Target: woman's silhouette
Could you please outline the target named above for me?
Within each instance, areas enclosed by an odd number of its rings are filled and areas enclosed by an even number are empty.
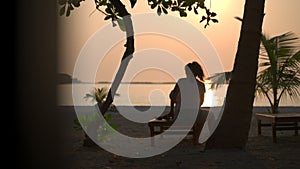
[[[199,102],[199,110],[197,118],[195,123],[193,127],[195,133],[194,134],[194,144],[198,144],[198,139],[203,126],[205,121],[204,117],[205,118],[207,114],[201,111],[200,108],[204,101],[204,96],[206,91],[204,83],[204,73],[202,68],[198,63],[194,61],[195,62],[189,63],[185,66],[186,76],[187,77],[179,79],[172,91],[171,91],[169,95],[170,99],[170,112],[166,115],[157,118],[160,119],[166,119],[171,120],[169,119],[175,120],[179,114],[179,110],[181,110],[181,105],[182,101],[181,98],[182,96],[180,92],[180,84],[191,84],[196,82],[197,84],[199,94],[198,95],[199,97],[195,98],[200,101]],[[184,87],[188,89],[189,86]],[[193,93],[195,94],[196,97],[197,93]],[[202,114],[204,113],[205,115]]]

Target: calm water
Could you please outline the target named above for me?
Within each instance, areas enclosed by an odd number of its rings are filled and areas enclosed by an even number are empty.
[[[122,106],[135,105],[133,106],[143,105],[150,106],[148,105],[158,106],[162,106],[169,105],[169,92],[173,89],[174,85],[172,84],[121,84],[117,92],[120,95],[115,97],[114,104]],[[208,85],[206,87],[207,91],[205,96],[205,100],[202,107],[207,107],[218,106],[222,105],[227,90],[227,86],[220,87],[218,90],[210,90]],[[62,85],[58,85],[58,105],[74,105],[72,95],[72,84],[64,84]],[[75,84],[77,90],[75,95],[78,101],[78,105],[89,105],[93,101],[84,99],[85,94],[91,92],[94,86],[87,84]],[[300,99],[296,100],[291,100],[288,98],[282,98],[280,106],[300,106]],[[269,106],[267,99],[263,97],[256,97],[254,102],[254,106]],[[104,87],[108,88],[111,86],[108,84],[100,84],[95,87]]]

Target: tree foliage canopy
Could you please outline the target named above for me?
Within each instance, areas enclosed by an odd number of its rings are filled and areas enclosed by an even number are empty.
[[[205,6],[205,0],[147,0],[150,7],[152,9],[156,10],[157,14],[160,15],[163,13],[167,15],[170,11],[179,13],[180,17],[186,17],[187,15],[187,11],[192,11],[195,13],[194,14],[198,15],[200,9],[205,10],[206,15],[201,17],[200,22],[200,23],[206,21],[205,26],[204,25],[205,29],[209,24],[211,20],[214,23],[218,23],[218,21],[215,17],[218,15],[214,12],[210,11],[210,9]],[[96,9],[105,15],[104,20],[108,20],[115,21],[121,17],[114,6],[111,2],[110,0],[94,0]],[[72,10],[76,8],[80,7],[80,5],[84,0],[58,0],[60,7],[60,12],[59,12],[61,16],[63,15],[70,16]],[[136,4],[136,0],[130,0],[131,5],[132,9]]]

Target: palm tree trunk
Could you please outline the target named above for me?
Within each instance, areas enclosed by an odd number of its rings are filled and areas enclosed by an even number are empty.
[[[278,73],[277,67],[278,63],[277,61],[277,57],[274,58],[276,58],[275,61],[273,68],[272,66],[273,73],[272,71],[273,79],[273,84],[272,82],[273,89],[272,87],[273,93],[273,101],[272,114],[276,114],[278,111],[278,102],[277,98],[278,84],[277,71]],[[276,38],[276,46],[275,51],[277,54],[278,42],[278,38]],[[275,55],[276,57],[276,54]]]
[[[206,148],[245,148],[248,136],[251,121],[256,81],[260,43],[262,22],[263,22],[265,0],[245,0],[244,13],[236,57],[231,79],[228,87],[223,115],[221,121],[213,134],[206,143]]]
[[[273,114],[277,114],[278,112],[279,104],[279,100],[275,99],[274,98],[274,103],[272,108],[272,112]],[[275,96],[274,95],[274,97],[275,97]]]

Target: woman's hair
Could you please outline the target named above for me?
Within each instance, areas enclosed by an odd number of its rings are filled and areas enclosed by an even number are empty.
[[[190,69],[194,75],[194,76],[199,78],[199,79],[203,81],[204,79],[204,73],[202,67],[195,61],[191,62],[193,63],[188,63],[187,65]]]

